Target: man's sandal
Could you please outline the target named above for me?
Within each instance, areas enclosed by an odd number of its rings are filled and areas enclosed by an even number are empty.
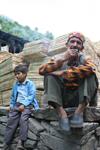
[[[59,118],[59,123],[60,131],[64,134],[68,135],[72,133],[71,132],[69,124],[69,118],[68,117],[64,117],[60,119]]]
[[[73,114],[72,119],[70,121],[70,127],[75,128],[82,128],[83,126],[83,117],[79,114]]]

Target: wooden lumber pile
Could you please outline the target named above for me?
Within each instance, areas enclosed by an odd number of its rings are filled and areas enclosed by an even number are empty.
[[[20,63],[24,64],[25,66],[24,60],[26,60],[26,59],[30,61],[29,69],[27,76],[31,81],[35,84],[37,91],[36,90],[37,99],[39,106],[43,108],[42,99],[44,87],[43,81],[44,77],[40,75],[39,76],[38,70],[40,66],[41,65],[49,61],[53,55],[63,53],[67,50],[66,49],[65,43],[67,42],[68,34],[64,35],[52,40],[43,39],[31,42],[24,45],[24,48],[22,52],[18,54],[14,54],[2,62],[0,64],[0,86],[1,98],[0,105],[2,105],[3,104],[4,106],[9,104],[9,100],[7,100],[5,96],[2,96],[8,94],[9,96],[7,96],[9,99],[10,95],[9,89],[10,90],[11,90],[14,82],[16,81],[15,77],[13,72],[12,72],[16,65],[17,65]],[[93,43],[87,38],[86,37],[86,42],[84,46],[84,50],[82,53],[89,55],[94,63],[94,65],[96,69],[97,75],[100,81],[100,58],[97,54],[97,50]],[[3,99],[3,102],[2,101]]]
[[[22,52],[17,55],[20,56],[24,57],[24,58],[29,60],[35,58],[46,56],[47,56],[47,51],[49,47],[49,41],[48,40],[44,38],[44,39],[39,40],[28,43],[25,44]]]
[[[33,80],[33,82],[35,85],[37,89],[41,89],[44,90],[43,78],[45,78],[43,76],[39,75],[39,71],[38,73],[39,68],[42,63],[45,63],[49,61],[51,57],[47,57],[49,56],[45,57],[34,58],[30,60],[29,72],[28,72],[27,76],[32,82]]]
[[[66,51],[66,48],[65,43],[67,42],[68,34],[61,36],[55,39],[51,40],[46,39],[46,38],[39,40],[28,43],[25,44],[22,52],[17,55],[20,56],[24,57],[24,58],[29,60],[35,58],[46,56],[52,56],[56,54],[62,53]]]
[[[2,76],[0,76],[0,91],[4,91],[7,90],[12,89],[13,85],[13,84],[16,80],[15,76],[13,72],[11,72]]]
[[[48,51],[48,55],[50,56],[54,56],[54,55],[62,53],[66,51],[67,50],[66,47],[65,43],[66,43],[68,38],[68,34],[64,35],[52,40],[50,40],[50,45]]]
[[[8,73],[13,71],[16,65],[17,66],[19,64],[23,64],[23,59],[22,58],[18,56],[13,55],[11,56],[0,63],[0,76],[7,74],[8,74]]]
[[[8,89],[8,90],[0,92],[0,106],[9,106],[10,102],[10,97],[12,89]],[[45,108],[45,107],[42,102],[43,93],[44,92],[40,90],[36,90],[36,94],[37,102],[40,108]]]
[[[13,55],[12,53],[9,53],[5,51],[0,51],[0,63]]]

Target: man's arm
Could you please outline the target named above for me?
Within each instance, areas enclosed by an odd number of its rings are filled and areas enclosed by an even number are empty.
[[[41,65],[39,69],[39,74],[42,75],[47,75],[47,74],[52,72],[58,69],[63,63],[64,62],[60,59],[62,58],[57,59],[56,60],[53,56],[49,62],[48,60],[48,63]]]
[[[85,62],[81,65],[80,65],[77,67],[72,66],[67,69],[68,70],[63,70],[63,73],[62,74],[64,78],[70,81],[72,81],[76,79],[83,78],[89,76],[94,72],[95,72],[95,69],[92,62],[89,58],[87,58],[83,61]]]
[[[77,58],[78,51],[76,49],[72,49],[68,48],[64,55],[62,55],[64,56],[58,59],[55,59],[54,57],[47,63],[40,66],[39,70],[39,74],[41,75],[45,75],[50,74],[60,76],[62,75],[62,71],[57,71],[58,68],[64,64],[62,63],[69,60],[73,60],[76,56]]]

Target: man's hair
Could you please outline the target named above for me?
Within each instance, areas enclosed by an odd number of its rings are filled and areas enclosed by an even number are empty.
[[[28,71],[26,67],[25,66],[20,64],[21,65],[16,66],[14,70],[14,73],[18,71],[22,72],[23,73],[24,73]]]

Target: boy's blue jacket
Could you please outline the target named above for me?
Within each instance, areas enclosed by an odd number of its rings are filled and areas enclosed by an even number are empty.
[[[37,105],[36,94],[36,88],[32,81],[30,81],[27,77],[26,80],[25,89],[28,96],[23,103],[26,107],[27,106],[31,103],[33,104],[35,109],[39,108],[38,103]],[[10,100],[10,107],[14,107],[13,106],[16,101],[17,95],[17,87],[18,81],[16,81],[13,86],[11,95]]]

